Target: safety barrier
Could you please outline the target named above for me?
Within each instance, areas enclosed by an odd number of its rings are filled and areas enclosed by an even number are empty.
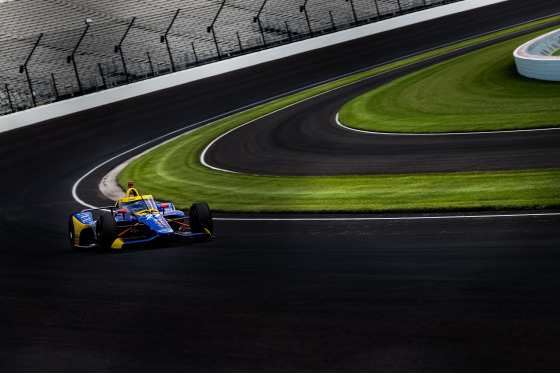
[[[517,48],[514,52],[514,56],[518,72],[525,77],[550,81],[560,81],[560,56],[553,56],[551,55],[560,49],[560,29],[554,31],[541,36],[526,43]]]

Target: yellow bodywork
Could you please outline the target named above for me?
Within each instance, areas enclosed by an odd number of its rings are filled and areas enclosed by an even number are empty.
[[[73,219],[74,229],[74,245],[79,246],[80,240],[80,236],[82,231],[87,228],[91,228],[93,226],[90,224],[84,224],[79,221],[74,215],[72,218]]]
[[[126,193],[125,197],[117,200],[115,207],[118,208],[120,207],[122,203],[133,202],[141,200],[153,200],[153,195],[145,195],[141,196],[138,191],[134,188],[129,188]],[[141,215],[153,213],[158,213],[158,209],[151,209],[140,212],[134,214]]]
[[[123,239],[119,237],[111,244],[111,248],[114,249],[121,249],[124,244],[125,243]]]

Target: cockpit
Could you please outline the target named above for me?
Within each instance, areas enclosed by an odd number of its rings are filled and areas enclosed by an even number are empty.
[[[119,201],[117,205],[117,209],[126,209],[130,213],[136,214],[141,213],[158,213],[157,207],[151,195],[149,196],[140,196],[137,198],[135,198],[131,201]]]

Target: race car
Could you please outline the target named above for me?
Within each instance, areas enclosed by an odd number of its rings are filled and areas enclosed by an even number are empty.
[[[174,205],[170,202],[160,203],[155,202],[152,195],[140,195],[130,180],[125,197],[117,200],[114,206],[86,209],[70,215],[68,225],[70,246],[74,249],[98,247],[105,250],[110,249],[117,249],[150,242],[167,242],[179,239],[190,238],[197,240],[207,240],[213,238],[213,222],[211,212],[207,204],[203,202],[192,204],[187,218],[183,211],[175,209]],[[94,221],[94,212],[97,217]]]

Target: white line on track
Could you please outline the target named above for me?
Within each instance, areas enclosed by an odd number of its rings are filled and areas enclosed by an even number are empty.
[[[373,135],[396,136],[431,136],[472,135],[487,135],[509,133],[535,132],[548,131],[559,131],[560,129],[559,127],[528,129],[508,130],[502,130],[470,132],[456,132],[434,133],[408,133],[386,132],[380,132],[363,130],[350,127],[346,126],[340,122],[339,117],[339,113],[337,113],[335,119],[337,125],[345,129],[364,134]]]
[[[300,218],[264,218],[254,217],[256,218],[246,217],[239,218],[237,217],[214,217],[213,220],[222,221],[339,221],[337,222],[346,221],[398,221],[413,220],[462,219],[485,218],[507,218],[530,217],[553,216],[560,216],[560,212],[553,212],[551,213],[529,213],[495,214],[463,215],[447,215],[425,216],[410,216],[388,217],[322,217]]]

